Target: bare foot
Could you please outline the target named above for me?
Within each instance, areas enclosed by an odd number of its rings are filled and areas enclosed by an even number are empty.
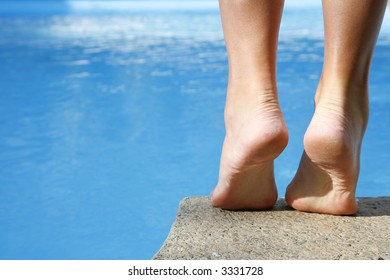
[[[289,205],[297,210],[338,215],[347,215],[354,214],[358,209],[355,197],[355,191],[359,173],[361,145],[368,118],[368,101],[366,100],[367,92],[355,95],[341,92],[334,88],[322,89],[320,85],[316,95],[316,107],[314,115],[304,137],[304,150],[298,170],[294,178],[288,187],[286,193],[286,200]],[[361,92],[366,89],[354,89]]]
[[[223,146],[220,165],[219,181],[211,196],[212,206],[230,210],[247,209],[261,209],[273,207],[278,196],[274,178],[273,161],[287,145],[288,137],[287,129],[278,103],[276,89],[266,89],[253,83],[253,80],[233,85],[229,83],[225,113],[226,135]]]

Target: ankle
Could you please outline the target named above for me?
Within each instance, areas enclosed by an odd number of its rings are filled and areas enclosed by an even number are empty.
[[[342,56],[341,57],[333,58],[333,62],[325,62],[323,69],[323,74],[321,80],[326,84],[336,85],[341,88],[349,88],[354,87],[358,88],[363,89],[368,87],[370,67],[371,61],[370,56],[364,59],[362,58],[358,61],[346,63]]]
[[[334,117],[344,124],[343,125],[360,131],[363,135],[368,122],[369,114],[368,85],[367,81],[359,84],[355,83],[350,84],[340,79],[330,79],[326,80],[322,78],[319,84],[315,98],[316,109],[315,111],[323,115],[324,119]]]
[[[225,110],[225,122],[229,123],[237,119],[241,119],[246,115],[253,117],[260,114],[266,114],[270,113],[274,115],[276,113],[281,115],[276,84],[271,81],[263,82],[259,80],[243,78],[239,79],[229,79],[228,89]]]
[[[342,77],[342,75],[338,76],[335,74],[330,75],[322,74],[317,90],[316,97],[316,102],[322,99],[326,100],[330,98],[336,101],[342,106],[350,105],[359,107],[362,109],[368,108],[368,77]]]
[[[239,94],[240,96],[254,93],[257,95],[265,94],[270,95],[277,98],[277,86],[275,80],[268,77],[262,77],[259,75],[254,74],[243,77],[237,76],[233,77],[229,77],[228,86],[228,94]]]

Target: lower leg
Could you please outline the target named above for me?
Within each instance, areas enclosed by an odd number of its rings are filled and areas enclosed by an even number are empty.
[[[225,110],[226,135],[222,151],[218,184],[210,196],[213,206],[229,209],[259,209],[271,207],[275,203],[277,196],[273,170],[273,159],[278,156],[287,144],[287,130],[280,109],[277,96],[276,81],[276,55],[278,34],[283,4],[282,0],[273,1],[263,0],[220,0],[220,8],[223,27],[228,54],[229,66],[229,78]]]
[[[357,210],[355,191],[359,173],[361,144],[368,120],[368,77],[372,54],[379,31],[387,1],[383,0],[339,1],[324,0],[323,4],[325,28],[325,45],[324,64],[320,83],[316,92],[315,101],[316,106],[313,118],[306,132],[304,142],[304,152],[296,176],[287,188],[286,199],[291,206],[299,210],[332,214],[354,214]]]

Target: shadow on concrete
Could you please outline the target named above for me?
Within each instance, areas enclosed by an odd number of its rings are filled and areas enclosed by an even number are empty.
[[[355,215],[351,215],[351,217],[361,217],[390,216],[390,197],[361,197],[363,198],[358,198],[359,210]],[[255,211],[255,212],[270,211],[294,211],[294,209],[289,206],[283,199],[279,199],[277,203],[276,203],[274,207],[268,210]]]
[[[356,216],[361,216],[365,217],[374,216],[390,216],[390,197],[383,197],[371,198],[366,197],[368,198],[359,198],[359,210]]]

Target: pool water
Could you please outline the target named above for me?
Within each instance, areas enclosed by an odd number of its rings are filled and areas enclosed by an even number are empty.
[[[150,259],[163,243],[174,219],[179,201],[186,196],[208,195],[217,181],[220,151],[224,135],[223,111],[227,78],[227,59],[218,10],[210,7],[204,9],[182,10],[137,9],[111,13],[63,11],[35,13],[0,13],[0,228],[0,259]],[[302,149],[302,138],[313,111],[313,97],[321,70],[323,48],[321,8],[286,8],[283,17],[278,56],[278,83],[281,104],[290,133],[290,144],[275,163],[277,183],[282,196],[298,165]],[[357,192],[357,196],[390,196],[389,134],[390,120],[390,18],[386,16],[373,60],[370,91],[371,111],[370,120],[363,146],[361,172]]]

